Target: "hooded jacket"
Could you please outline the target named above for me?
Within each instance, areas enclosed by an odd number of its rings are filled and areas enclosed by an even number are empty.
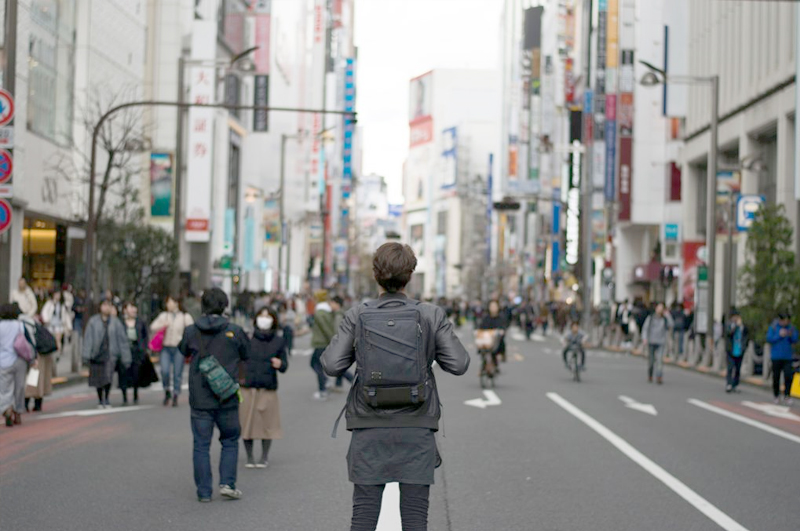
[[[336,329],[335,324],[336,318],[330,305],[326,302],[317,304],[314,315],[314,320],[312,328],[312,348],[317,349],[322,349],[327,347],[336,333]]]
[[[191,408],[199,410],[218,410],[238,407],[238,398],[236,394],[222,403],[213,392],[199,369],[199,364],[202,350],[199,342],[203,342],[205,355],[214,356],[231,377],[238,381],[240,362],[249,359],[249,341],[242,328],[229,322],[225,317],[218,315],[202,315],[196,323],[186,328],[179,349],[184,356],[190,359],[189,382],[189,399]]]
[[[445,371],[455,375],[463,375],[469,367],[470,358],[468,353],[453,331],[453,325],[442,308],[422,302],[418,307],[421,313],[421,323],[423,334],[427,334],[428,340],[424,342],[428,348],[427,356],[430,382],[433,387],[429,400],[420,407],[406,407],[398,409],[384,409],[374,408],[370,405],[360,384],[358,374],[348,397],[346,407],[347,430],[381,427],[419,427],[437,430],[441,411],[436,382],[431,367],[434,361]],[[343,375],[356,360],[355,345],[356,325],[359,319],[359,314],[366,306],[362,304],[353,308],[346,313],[336,335],[322,355],[321,360],[324,370],[329,376],[336,377]],[[381,295],[381,301],[392,300],[408,300],[403,293]]]
[[[779,321],[775,320],[768,330],[767,335],[767,342],[771,344],[771,360],[792,360],[793,356],[793,349],[792,345],[798,342],[798,330],[791,324],[785,327],[781,326]],[[786,337],[781,337],[780,332],[782,328],[788,331]]]
[[[284,339],[280,337],[273,331],[256,330],[250,343],[250,357],[245,363],[243,387],[271,390],[277,390],[278,386],[277,372],[285,373],[288,368],[288,364]],[[281,367],[276,370],[272,365],[272,358],[281,359]]]

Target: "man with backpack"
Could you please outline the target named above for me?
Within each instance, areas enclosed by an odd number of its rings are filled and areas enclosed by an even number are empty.
[[[430,487],[434,482],[434,470],[440,463],[434,436],[441,415],[440,402],[432,367],[434,361],[445,371],[455,375],[463,375],[469,367],[469,354],[456,336],[444,309],[407,298],[404,291],[418,262],[410,246],[392,242],[383,245],[376,251],[373,262],[373,272],[382,292],[378,299],[352,308],[345,316],[335,336],[320,358],[326,373],[333,377],[344,374],[352,364],[356,363],[356,380],[350,391],[345,409],[347,428],[352,434],[348,462],[349,479],[354,485],[352,531],[374,531],[377,525],[385,483],[400,482],[400,507],[404,529],[426,530]]]
[[[647,347],[648,363],[648,381],[653,382],[653,373],[655,372],[656,381],[660,386],[663,382],[663,363],[664,351],[668,336],[673,328],[672,320],[669,313],[665,311],[664,303],[658,303],[654,312],[645,319],[642,328],[642,332],[643,344]]]
[[[193,435],[193,463],[198,502],[210,502],[212,495],[212,471],[210,459],[210,448],[215,426],[219,429],[222,448],[220,460],[220,494],[227,499],[240,499],[243,493],[236,487],[238,452],[238,443],[240,435],[238,379],[240,363],[248,359],[250,342],[242,328],[230,322],[222,315],[229,303],[227,295],[217,287],[204,291],[201,302],[203,315],[196,322],[185,329],[179,349],[183,356],[190,358],[189,383],[189,401],[191,409],[191,423]]]

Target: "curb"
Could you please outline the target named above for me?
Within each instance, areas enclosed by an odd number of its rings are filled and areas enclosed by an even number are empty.
[[[88,380],[89,372],[84,370],[78,373],[72,373],[65,376],[60,376],[52,378],[52,385],[54,389],[59,388],[64,388],[81,383],[84,383]]]
[[[664,365],[669,365],[689,371],[707,375],[721,379],[725,379],[727,375],[726,371],[715,371],[710,367],[693,365],[684,361],[680,361],[676,362],[670,358],[664,357]],[[591,345],[587,348],[615,353],[626,354],[638,357],[644,357],[643,351],[637,350],[631,350],[609,347],[600,347]],[[767,389],[771,389],[771,384],[756,376],[741,377],[741,382],[756,387]]]

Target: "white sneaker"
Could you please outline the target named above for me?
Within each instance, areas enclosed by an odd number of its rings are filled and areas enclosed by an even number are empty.
[[[242,492],[238,489],[232,488],[227,485],[220,485],[220,495],[229,499],[236,500],[240,499],[242,496]]]
[[[328,396],[327,392],[320,392],[318,391],[314,393],[313,398],[316,400],[323,401],[327,400]]]
[[[793,399],[790,397],[785,397],[784,400],[784,405],[789,406],[791,406],[793,403]]]

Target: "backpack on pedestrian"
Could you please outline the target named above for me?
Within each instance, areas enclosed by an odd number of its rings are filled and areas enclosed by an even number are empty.
[[[355,337],[356,369],[360,386],[368,402],[373,408],[392,409],[420,405],[429,400],[430,386],[426,339],[422,331],[421,314],[418,301],[409,299],[405,300],[392,299],[365,303],[356,323]]]

